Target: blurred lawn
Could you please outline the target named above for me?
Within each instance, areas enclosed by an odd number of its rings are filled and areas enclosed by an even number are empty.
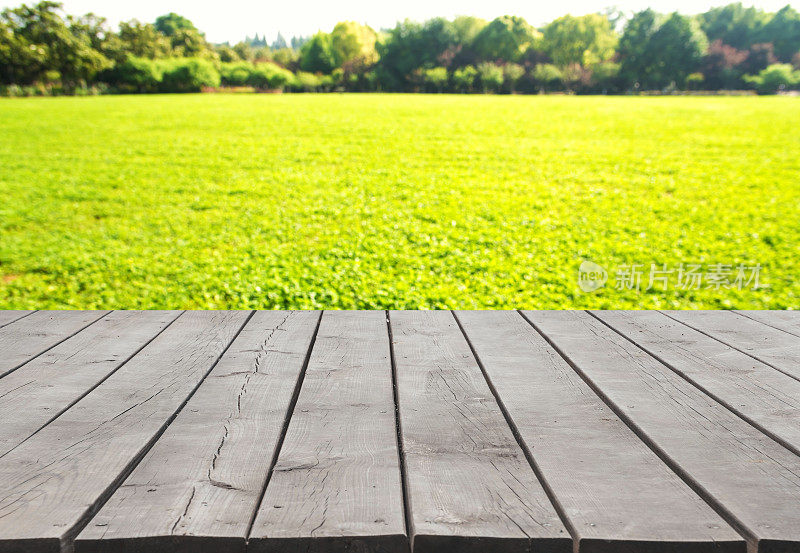
[[[773,308],[800,307],[800,129],[800,102],[797,98],[601,97],[330,95],[212,95],[0,100],[0,308]],[[577,284],[578,267],[587,258],[613,270],[621,264],[644,264],[643,288],[651,263],[761,264],[765,290],[616,290],[612,282],[594,294],[582,293]]]

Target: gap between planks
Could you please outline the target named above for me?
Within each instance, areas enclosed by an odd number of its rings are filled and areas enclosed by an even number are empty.
[[[386,309],[385,313],[387,330],[389,339],[389,349],[391,369],[392,393],[395,410],[395,422],[396,436],[401,483],[401,490],[403,502],[404,514],[404,525],[407,538],[409,542],[409,548],[413,553],[414,547],[413,519],[411,513],[411,506],[408,485],[407,473],[402,438],[402,426],[400,414],[400,406],[398,396],[398,385],[395,347],[391,323],[391,318],[390,311]]]

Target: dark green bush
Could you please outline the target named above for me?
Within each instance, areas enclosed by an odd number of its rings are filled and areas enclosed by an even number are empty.
[[[226,86],[244,86],[248,84],[255,70],[255,68],[252,63],[244,61],[229,63],[222,63],[220,71],[222,84]]]
[[[302,71],[298,71],[293,77],[290,83],[292,91],[299,92],[317,92],[322,86],[322,81],[321,77],[314,74]]]
[[[755,87],[759,94],[772,94],[791,89],[800,84],[800,71],[795,71],[791,64],[772,64],[755,76],[747,75],[744,77],[745,81]]]
[[[292,81],[293,77],[292,73],[272,63],[265,63],[256,65],[249,78],[247,84],[256,88],[265,90],[270,89],[276,90],[283,88]]]
[[[221,83],[221,76],[213,64],[207,60],[196,58],[175,58],[166,60],[160,60],[158,63],[163,72],[159,89],[163,92],[177,92],[181,93],[201,91],[205,87],[218,87]]]
[[[148,59],[135,57],[129,57],[126,61],[120,64],[111,72],[110,77],[111,82],[122,89],[126,89],[135,92],[157,92],[162,79],[162,74],[157,62]]]

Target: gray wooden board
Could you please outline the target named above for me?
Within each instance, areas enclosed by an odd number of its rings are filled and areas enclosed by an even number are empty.
[[[88,392],[111,373],[117,369],[175,319],[181,312],[151,311],[116,311],[107,315],[81,332],[49,350],[0,380],[0,458],[24,441]]]
[[[16,369],[21,365],[57,344],[72,336],[108,313],[108,311],[38,311],[0,328],[0,378]]]
[[[525,314],[605,398],[620,416],[686,480],[716,506],[734,526],[748,534],[752,547],[763,553],[800,551],[800,461],[798,457],[740,418],[645,352],[586,312],[525,312]]]
[[[800,337],[800,311],[762,311],[744,310],[742,311],[736,311],[737,314],[755,320],[764,324],[784,331]]]
[[[384,312],[324,312],[319,330],[302,386],[280,453],[250,535],[248,551],[265,552],[345,552],[398,553],[407,551],[408,544],[404,524],[404,513],[392,385],[388,330]]]
[[[0,328],[20,319],[33,313],[32,311],[10,310],[6,310],[4,311],[0,311]]]
[[[728,311],[664,311],[666,315],[708,335],[765,363],[782,372],[800,380],[800,337],[788,333]]]
[[[595,312],[595,315],[723,404],[796,453],[800,456],[800,382],[747,355],[660,313],[651,311]]]
[[[430,312],[390,312],[396,369],[398,404],[414,549],[417,553],[491,551],[495,553],[539,551],[572,551],[572,540],[513,434],[452,314]]]
[[[62,547],[69,547],[72,538],[133,467],[199,384],[243,326],[250,314],[246,312],[186,312],[126,364],[58,418],[0,460],[0,552],[59,551]]]
[[[647,447],[604,403],[554,349],[516,311],[472,312],[460,311],[456,314],[489,379],[553,494],[571,523],[581,552],[609,551],[639,553],[656,552],[745,551],[745,541]]]
[[[259,500],[320,315],[316,312],[289,312],[265,311],[255,314],[181,412],[128,478],[76,539],[76,552],[115,552],[244,551],[248,529]]]

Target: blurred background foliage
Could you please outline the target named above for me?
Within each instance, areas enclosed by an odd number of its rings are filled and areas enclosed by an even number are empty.
[[[391,29],[377,30],[353,21],[340,22],[329,32],[320,32],[310,37],[277,38],[269,44],[264,37],[249,37],[236,44],[211,44],[189,19],[171,12],[150,23],[131,20],[112,30],[103,18],[90,13],[79,17],[63,13],[60,3],[47,1],[4,10],[0,15],[0,93],[11,96],[57,94],[188,92],[223,88],[280,91],[358,91],[535,93],[539,92],[608,93],[739,90],[752,90],[766,94],[800,88],[800,14],[789,5],[773,13],[735,3],[692,16],[677,13],[661,14],[649,9],[633,14],[610,11],[579,16],[565,15],[537,29],[518,16],[503,16],[490,21],[464,15],[451,20],[436,18],[423,22],[404,20]]]

